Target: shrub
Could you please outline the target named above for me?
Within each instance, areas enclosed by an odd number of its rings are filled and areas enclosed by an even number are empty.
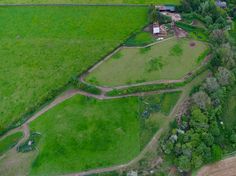
[[[35,133],[31,133],[29,139],[25,142],[19,146],[17,147],[17,151],[20,152],[24,153],[27,152],[35,150],[38,143],[41,135],[39,133],[33,132]]]
[[[86,92],[91,93],[96,95],[100,95],[101,94],[101,90],[96,87],[92,85],[86,84],[82,82],[78,81],[75,85],[75,87]]]

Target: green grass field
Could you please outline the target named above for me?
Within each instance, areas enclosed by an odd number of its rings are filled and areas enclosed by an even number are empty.
[[[17,132],[13,134],[12,134],[1,140],[0,141],[0,156],[5,152],[16,145],[21,138],[23,137],[23,133],[21,132]]]
[[[0,90],[1,94],[0,99],[0,132],[23,117],[25,113],[34,111],[36,107],[44,103],[46,99],[51,98],[53,93],[60,88],[64,87],[73,77],[80,74],[91,66],[129,37],[132,32],[139,30],[147,23],[147,8],[143,7],[1,7],[0,19],[0,25],[3,26],[0,31],[0,56],[1,60],[0,69]]]
[[[135,97],[107,100],[98,100],[78,95],[52,109],[34,121],[30,125],[31,131],[40,132],[41,138],[38,145],[39,149],[39,154],[34,162],[32,166],[31,175],[57,175],[76,172],[93,168],[105,167],[118,164],[125,163],[133,159],[150,140],[154,134],[167,119],[167,116],[175,104],[178,99],[180,92],[151,96],[141,98]]]
[[[3,4],[17,4],[15,3],[22,4],[28,4],[26,3],[38,4],[42,3],[49,4],[66,4],[73,3],[90,4],[175,4],[175,5],[180,3],[180,0],[0,0],[0,3]]]
[[[233,90],[231,92],[229,96],[228,100],[224,109],[225,113],[224,114],[224,119],[223,117],[225,125],[230,129],[234,129],[236,124],[236,120],[235,116],[236,112],[236,100],[235,102],[236,96],[236,85]]]
[[[200,63],[199,59],[201,55],[207,49],[207,45],[203,42],[190,40],[186,39],[178,39],[175,38],[168,40],[147,48],[127,48],[123,49],[114,55],[108,60],[89,74],[86,80],[91,83],[106,86],[114,86],[142,82],[158,80],[171,80],[180,79],[199,65]],[[189,45],[194,42],[196,46],[191,46]]]

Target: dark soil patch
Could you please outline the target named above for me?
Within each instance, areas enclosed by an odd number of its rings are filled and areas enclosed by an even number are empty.
[[[196,43],[194,42],[190,42],[190,47],[195,47],[196,45]]]

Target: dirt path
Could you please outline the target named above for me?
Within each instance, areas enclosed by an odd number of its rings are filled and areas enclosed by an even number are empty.
[[[94,169],[87,171],[71,174],[62,175],[65,176],[85,176],[89,175],[96,174],[118,170],[127,168],[136,163],[139,162],[152,147],[154,145],[158,142],[159,138],[165,127],[160,128],[154,136],[146,146],[137,157],[136,157],[132,160],[126,164],[116,165],[118,166],[113,166],[105,168]],[[170,120],[175,118],[175,116],[185,99],[187,98],[189,94],[190,88],[185,88],[187,89],[180,89],[183,91],[178,101],[172,110],[168,117]],[[168,126],[168,122],[167,124],[163,125],[164,126]]]
[[[205,166],[201,169],[200,170],[196,175],[197,176],[236,176],[236,156],[228,158],[225,159],[210,165]]]
[[[114,96],[107,96],[103,94],[101,95],[95,95],[84,91],[72,89],[72,90],[65,91],[62,95],[58,96],[56,99],[44,107],[39,111],[36,113],[31,117],[21,126],[12,130],[8,132],[3,136],[0,138],[2,139],[14,133],[19,131],[23,131],[25,135],[25,136],[29,136],[28,124],[36,119],[54,107],[63,102],[78,94],[89,97],[101,100],[117,99],[122,98],[138,96],[142,96],[158,94],[175,92],[180,91],[182,91],[182,88],[177,88],[179,89],[169,89],[157,91],[145,92],[135,93],[126,95]]]

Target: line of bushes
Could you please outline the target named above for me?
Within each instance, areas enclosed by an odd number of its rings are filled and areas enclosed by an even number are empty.
[[[84,91],[90,93],[97,95],[100,95],[101,94],[101,90],[96,87],[92,85],[87,84],[80,81],[78,81],[74,84],[75,88],[76,88]]]
[[[124,89],[118,89],[120,90],[115,89],[107,93],[108,96],[112,96],[125,95],[134,93],[145,92],[160,90],[168,89],[172,89],[181,87],[185,85],[185,83],[184,82],[180,82],[178,83],[166,83],[151,85],[137,86]]]

